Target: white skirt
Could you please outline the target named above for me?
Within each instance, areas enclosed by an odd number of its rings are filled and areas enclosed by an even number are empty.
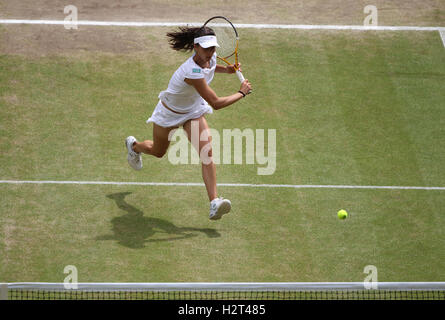
[[[207,104],[202,104],[197,108],[193,109],[191,112],[184,114],[178,114],[171,111],[163,106],[160,99],[150,118],[145,122],[148,123],[152,122],[162,127],[168,128],[169,127],[177,127],[183,125],[187,121],[192,119],[196,119],[200,117],[205,114],[209,113],[209,114],[213,113],[213,109]]]

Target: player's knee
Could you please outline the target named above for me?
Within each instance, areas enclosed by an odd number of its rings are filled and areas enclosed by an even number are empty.
[[[206,165],[213,163],[213,156],[212,149],[210,145],[206,145],[205,147],[201,149],[200,153],[200,157],[203,164]]]
[[[155,150],[157,151],[153,151],[152,154],[154,156],[158,158],[162,158],[165,155],[166,151],[167,150]]]
[[[207,139],[203,139],[200,146],[200,152],[206,154],[204,155],[209,155],[207,156],[212,157],[212,137],[209,132],[208,135],[203,137]]]

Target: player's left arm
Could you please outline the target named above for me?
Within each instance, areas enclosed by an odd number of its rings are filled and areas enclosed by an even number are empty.
[[[236,102],[245,96],[251,89],[251,85],[247,79],[241,84],[240,90],[236,93],[229,96],[222,97],[218,97],[216,93],[213,90],[207,83],[204,78],[197,79],[193,79],[185,78],[184,81],[188,84],[194,87],[204,100],[205,100],[211,105],[213,109],[218,110],[228,106]],[[240,91],[244,92],[241,95]]]
[[[228,70],[228,68],[226,66],[222,65],[216,65],[215,72],[216,73],[229,73]]]
[[[236,69],[234,65],[226,65],[228,66],[220,65],[216,65],[215,73],[226,73],[231,74],[236,72]],[[238,68],[240,68],[241,64],[238,64]]]

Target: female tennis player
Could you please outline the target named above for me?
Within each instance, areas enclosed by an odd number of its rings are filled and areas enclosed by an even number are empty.
[[[132,136],[126,137],[126,145],[128,153],[127,159],[131,167],[137,170],[142,169],[142,153],[160,158],[164,156],[170,144],[169,137],[170,132],[182,126],[191,142],[191,124],[194,120],[199,126],[199,138],[204,130],[210,130],[204,115],[213,113],[213,109],[219,110],[233,104],[249,94],[252,88],[250,82],[246,79],[241,85],[240,90],[230,96],[220,97],[215,93],[209,85],[213,78],[215,73],[225,73],[232,74],[236,72],[235,66],[223,66],[217,64],[215,49],[219,46],[214,31],[208,27],[195,28],[189,27],[182,27],[176,32],[167,33],[172,49],[180,51],[193,51],[193,55],[180,66],[173,75],[166,90],[161,92],[158,97],[160,99],[147,123],[153,122],[153,140],[146,140],[140,143]],[[210,220],[217,220],[230,211],[231,207],[231,201],[217,196],[216,169],[212,159],[212,150],[210,149],[207,155],[211,161],[202,162],[202,175],[210,203]],[[208,141],[199,141],[199,145],[193,145],[201,156],[202,148],[211,142],[211,136]]]

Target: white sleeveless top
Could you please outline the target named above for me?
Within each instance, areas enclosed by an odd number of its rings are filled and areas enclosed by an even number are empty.
[[[210,68],[202,68],[193,60],[194,54],[179,67],[173,75],[166,90],[161,92],[158,97],[163,102],[170,108],[175,111],[183,113],[187,113],[203,104],[208,104],[199,94],[194,87],[188,84],[184,80],[185,78],[192,79],[199,79],[204,78],[208,84],[213,80],[216,67],[216,52],[210,60]]]

